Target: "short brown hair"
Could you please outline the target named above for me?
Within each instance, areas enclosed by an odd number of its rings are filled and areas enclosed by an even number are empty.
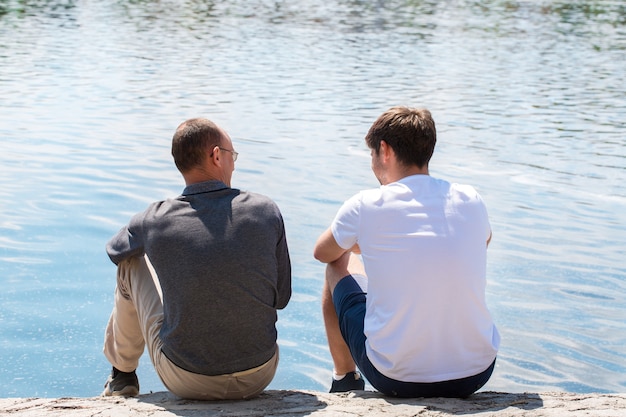
[[[428,164],[433,154],[436,142],[436,130],[435,123],[430,112],[426,109],[420,109],[401,106],[391,108],[382,114],[372,125],[365,138],[368,147],[378,154],[380,150],[380,143],[384,140],[393,150],[399,162],[405,165],[415,165],[422,168]]]
[[[183,173],[203,163],[208,149],[221,144],[224,136],[223,131],[214,123],[208,119],[200,118],[194,118],[181,123],[178,127],[172,139],[172,147],[171,152],[175,163],[180,172]]]

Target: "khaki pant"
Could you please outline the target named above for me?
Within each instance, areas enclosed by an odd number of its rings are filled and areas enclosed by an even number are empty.
[[[113,366],[123,372],[131,372],[138,367],[140,357],[146,347],[158,375],[169,391],[182,398],[204,400],[241,399],[250,398],[258,395],[267,387],[274,377],[278,363],[278,345],[275,355],[267,362],[259,367],[231,374],[212,376],[198,374],[181,369],[170,361],[161,351],[162,343],[159,334],[163,321],[163,311],[162,296],[158,278],[147,257],[127,259],[118,265],[117,280],[113,310],[105,333],[104,354]]]

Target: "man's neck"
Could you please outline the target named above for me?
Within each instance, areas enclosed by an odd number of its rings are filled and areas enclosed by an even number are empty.
[[[396,182],[406,177],[416,175],[429,175],[428,165],[421,167],[414,165],[412,165],[407,167],[403,166],[398,166],[397,169],[388,171],[385,177],[385,181],[384,185],[394,182]]]
[[[201,169],[193,169],[183,174],[183,177],[187,186],[192,185],[198,183],[209,181],[220,181],[225,182],[224,179],[210,173],[205,170]]]

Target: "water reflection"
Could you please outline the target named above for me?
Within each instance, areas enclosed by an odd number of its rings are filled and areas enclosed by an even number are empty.
[[[52,18],[63,18],[67,17],[67,11],[74,8],[76,6],[76,2],[72,0],[63,1],[53,0],[52,1],[48,0],[14,0],[2,0],[0,3],[0,16],[10,14],[22,17],[29,17],[37,15],[41,15]]]
[[[438,125],[439,143],[431,167],[434,175],[476,185],[487,202],[495,234],[489,253],[489,301],[504,338],[499,362],[488,390],[624,391],[625,311],[626,157],[624,118],[626,114],[625,9],[619,1],[306,1],[296,2],[120,1],[116,3],[0,0],[0,227],[0,351],[3,358],[0,396],[98,395],[108,366],[101,353],[102,333],[111,305],[114,270],[103,250],[104,243],[133,214],[154,200],[179,194],[183,185],[169,157],[169,139],[177,123],[196,114],[213,118],[230,132],[241,153],[233,179],[235,185],[272,196],[284,213],[294,266],[295,292],[292,304],[280,316],[281,367],[272,388],[327,389],[331,368],[318,308],[323,267],[311,258],[312,245],[344,199],[360,189],[375,186],[363,137],[373,119],[390,105],[402,103],[430,106]],[[145,360],[138,372],[145,390],[164,389]]]

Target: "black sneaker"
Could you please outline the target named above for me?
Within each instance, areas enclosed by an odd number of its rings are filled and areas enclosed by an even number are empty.
[[[118,396],[133,397],[139,395],[139,383],[135,371],[129,372],[131,373],[122,372],[113,367],[112,373],[105,384],[105,389],[102,395],[105,396]]]
[[[330,393],[345,392],[351,391],[364,390],[365,383],[359,372],[348,372],[341,380],[337,380],[333,379],[330,391]]]

